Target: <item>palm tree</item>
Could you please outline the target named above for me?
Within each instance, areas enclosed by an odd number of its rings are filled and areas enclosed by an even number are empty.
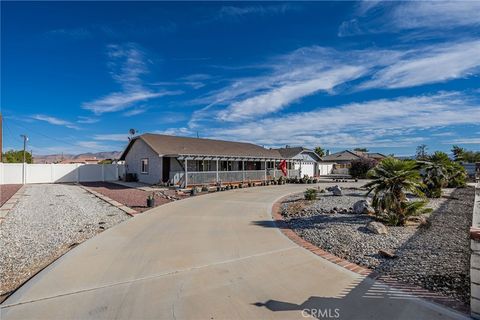
[[[446,153],[437,151],[426,161],[419,162],[424,170],[424,175],[423,180],[426,187],[425,193],[428,197],[435,198],[441,197],[443,187],[449,186],[454,187],[460,187],[465,185],[466,177],[465,169],[459,164],[451,160]]]
[[[365,185],[368,190],[368,194],[373,193],[372,203],[378,216],[389,224],[396,225],[404,225],[410,216],[420,214],[426,211],[424,208],[426,201],[422,200],[418,201],[409,201],[407,197],[407,193],[411,193],[423,198],[424,196],[422,190],[423,186],[419,172],[417,162],[413,160],[399,160],[392,157],[388,157],[383,160],[374,168],[369,171],[369,177],[373,180]]]

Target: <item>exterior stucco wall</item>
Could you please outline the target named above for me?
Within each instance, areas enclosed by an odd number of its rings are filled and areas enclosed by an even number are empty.
[[[157,155],[145,142],[138,138],[133,144],[131,148],[125,158],[125,167],[127,173],[136,173],[139,181],[144,183],[151,184],[155,184],[161,182],[162,174],[162,158]],[[148,159],[149,167],[149,173],[141,173],[141,160],[146,158]]]

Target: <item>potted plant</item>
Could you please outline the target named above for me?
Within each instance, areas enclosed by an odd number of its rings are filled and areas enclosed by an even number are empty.
[[[154,193],[153,193],[147,197],[147,207],[149,207],[150,208],[155,206],[155,202]]]

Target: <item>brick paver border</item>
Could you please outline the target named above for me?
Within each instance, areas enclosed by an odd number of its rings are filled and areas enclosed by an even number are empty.
[[[88,192],[92,194],[98,198],[123,211],[129,215],[133,217],[135,215],[139,213],[139,212],[133,209],[106,196],[87,187],[79,184],[77,185],[79,186]]]
[[[408,284],[400,282],[394,278],[387,276],[383,276],[368,268],[356,264],[336,256],[303,239],[291,229],[288,226],[281,213],[281,204],[292,195],[288,195],[279,199],[273,204],[271,213],[274,223],[285,236],[298,245],[308,250],[316,255],[352,272],[365,276],[416,297],[430,301],[456,310],[469,315],[469,307],[462,303],[451,298],[415,285]]]
[[[8,214],[15,206],[18,202],[20,198],[24,195],[26,187],[25,185],[22,185],[18,191],[0,207],[0,222],[1,224]]]

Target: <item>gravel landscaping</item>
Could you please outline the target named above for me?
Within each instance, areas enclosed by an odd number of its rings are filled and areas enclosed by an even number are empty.
[[[0,226],[0,263],[1,267],[0,274],[1,281],[0,292],[3,295],[13,290],[42,268],[77,244],[129,218],[127,214],[97,198],[80,187],[72,185],[54,184],[26,185],[25,194],[10,213]]]
[[[0,207],[9,199],[20,189],[22,185],[20,184],[6,184],[4,185],[0,185]]]
[[[474,188],[447,189],[441,199],[431,199],[429,206],[434,210],[428,218],[430,224],[426,226],[414,224],[403,227],[387,226],[388,235],[376,234],[366,228],[367,223],[374,220],[372,216],[352,213],[352,208],[354,203],[365,198],[365,191],[358,189],[343,189],[343,196],[334,196],[330,193],[319,194],[317,200],[311,201],[303,200],[303,195],[295,195],[287,199],[282,206],[282,214],[287,223],[299,236],[321,248],[339,257],[374,270],[384,275],[392,276],[398,280],[441,293],[464,303],[469,304],[469,265],[470,251],[469,230],[473,210]],[[379,254],[379,249],[393,253],[398,257],[392,259]]]
[[[131,188],[117,184],[113,183],[105,182],[86,182],[81,184],[116,201],[125,205],[139,212],[141,212],[152,208],[146,207],[146,198],[153,193],[133,188]],[[155,196],[155,207],[172,201],[156,193]]]

